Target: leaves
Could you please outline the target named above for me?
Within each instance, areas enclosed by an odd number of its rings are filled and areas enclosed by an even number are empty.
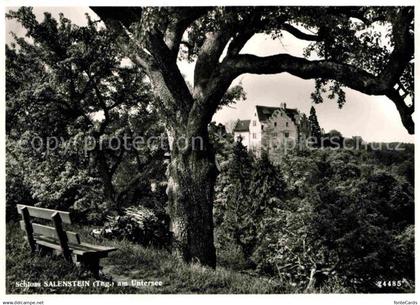
[[[29,202],[35,202],[45,206],[74,211],[79,221],[101,222],[110,209],[118,209],[121,203],[130,204],[139,199],[134,197],[135,191],[149,187],[137,181],[142,180],[139,171],[160,179],[164,174],[162,163],[164,151],[161,146],[151,145],[132,145],[136,137],[161,139],[163,127],[152,104],[153,99],[150,88],[142,70],[130,64],[122,65],[123,60],[127,61],[124,51],[119,48],[117,34],[100,26],[88,17],[88,26],[76,26],[61,14],[57,20],[47,13],[43,21],[38,22],[31,8],[23,7],[15,12],[9,12],[8,18],[14,18],[26,28],[28,40],[15,37],[15,43],[6,47],[7,111],[8,158],[19,164],[20,169],[13,167],[12,175],[24,177],[24,186],[31,191],[25,193]],[[33,147],[38,141],[41,147]],[[16,179],[16,187],[22,188]],[[116,141],[122,145],[115,146]],[[155,168],[151,172],[149,166]]]
[[[146,246],[167,246],[170,241],[170,236],[168,218],[166,215],[157,213],[150,209],[141,206],[137,207],[132,206],[125,209],[123,215],[108,217],[108,219],[104,226],[100,230],[100,234],[107,238],[124,239]]]

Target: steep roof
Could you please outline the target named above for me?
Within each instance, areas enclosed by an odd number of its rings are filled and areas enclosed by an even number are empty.
[[[235,124],[234,132],[245,132],[249,131],[250,120],[238,120],[236,126]]]
[[[280,109],[284,110],[287,115],[294,121],[295,121],[295,115],[299,114],[297,110],[298,109],[283,108],[279,107],[275,107],[261,106],[257,105],[256,108],[258,117],[261,123],[262,122],[267,121],[276,110],[280,110]]]

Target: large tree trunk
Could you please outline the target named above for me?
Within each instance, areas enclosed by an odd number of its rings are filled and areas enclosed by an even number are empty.
[[[98,167],[99,173],[101,177],[104,187],[104,193],[105,199],[109,202],[110,206],[110,208],[118,208],[115,201],[115,195],[116,195],[114,186],[112,182],[112,174],[109,173],[109,170],[105,155],[102,151],[98,150],[96,152],[96,160]]]
[[[169,212],[171,219],[171,230],[173,233],[173,245],[176,250],[183,258],[186,262],[198,262],[204,265],[216,267],[216,254],[214,245],[213,226],[213,207],[214,187],[217,173],[215,162],[214,153],[211,146],[208,141],[207,129],[199,139],[203,139],[202,145],[196,147],[189,145],[188,149],[180,149],[176,144],[179,137],[174,137],[172,146],[171,159],[168,170],[168,188]]]

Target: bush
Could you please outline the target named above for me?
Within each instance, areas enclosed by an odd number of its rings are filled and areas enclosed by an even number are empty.
[[[414,268],[408,271],[407,266],[413,266],[414,256],[409,250],[410,236],[406,229],[413,224],[414,208],[413,193],[391,175],[384,173],[379,173],[346,186],[334,186],[334,183],[326,183],[317,187],[317,196],[312,196],[314,208],[311,225],[312,230],[324,247],[323,251],[327,254],[325,263],[333,267],[345,282],[345,284],[359,291],[375,291],[377,281],[386,280],[404,279],[408,281],[414,281]],[[405,256],[401,258],[401,249],[404,249]]]
[[[309,196],[303,199],[294,198],[286,201],[264,218],[258,231],[257,242],[252,258],[260,272],[268,273],[292,284],[302,291],[309,287],[319,288],[335,277],[346,287],[353,291],[386,292],[387,287],[379,289],[376,285],[378,281],[404,280],[407,284],[414,282],[414,241],[413,226],[414,204],[411,191],[388,174],[379,173],[371,177],[346,185],[335,185],[339,180],[320,183]],[[399,288],[391,288],[396,292],[402,292],[411,285],[407,285]]]
[[[405,177],[385,168],[375,160],[369,152],[349,151],[326,151],[318,150],[300,154],[290,154],[284,157],[278,168],[273,166],[266,160],[250,161],[251,166],[245,162],[246,158],[233,156],[221,174],[217,197],[222,205],[215,205],[218,240],[225,238],[227,242],[221,243],[219,253],[224,253],[238,244],[245,257],[258,272],[271,275],[292,286],[298,291],[329,291],[331,287],[339,285],[345,292],[402,292],[411,290],[414,279],[414,197],[412,186]],[[404,284],[399,287],[377,287],[378,281],[402,280]],[[243,181],[237,177],[246,177]]]
[[[18,169],[16,162],[11,158],[7,158],[6,163],[6,221],[15,221],[21,218],[18,215],[16,205],[19,204],[32,204],[34,201],[31,195],[30,190],[24,182],[24,178],[22,174]]]
[[[107,238],[126,239],[133,242],[138,243],[144,246],[166,246],[170,243],[169,223],[169,219],[166,214],[155,212],[148,208],[141,206],[125,208],[124,214],[120,216],[109,216],[107,221],[101,231],[102,235]]]
[[[222,174],[218,182],[217,189],[219,192],[216,198],[215,211],[217,239],[220,243],[222,247],[231,248],[231,242],[241,249],[244,259],[248,262],[249,266],[255,265],[252,256],[258,241],[257,237],[261,223],[269,212],[280,203],[285,193],[286,185],[283,179],[280,169],[272,164],[266,155],[256,161],[250,156],[239,141],[234,148],[232,157],[222,169]]]
[[[260,230],[257,237],[259,241],[252,258],[255,263],[259,272],[270,274],[279,278],[281,282],[286,282],[295,287],[300,291],[304,291],[308,287],[313,270],[317,272],[322,272],[319,262],[323,261],[323,251],[319,250],[322,246],[314,237],[308,225],[313,215],[310,202],[297,200],[289,200],[273,210],[270,215],[267,215],[261,224]]]

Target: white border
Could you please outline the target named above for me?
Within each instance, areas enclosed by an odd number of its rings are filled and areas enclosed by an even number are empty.
[[[293,295],[191,295],[187,296],[183,295],[5,295],[5,225],[5,212],[4,205],[6,197],[5,192],[5,74],[5,17],[0,19],[1,32],[0,37],[2,51],[0,56],[2,76],[0,86],[1,90],[0,101],[0,136],[1,140],[0,149],[0,201],[2,205],[0,209],[0,233],[1,239],[0,259],[1,263],[0,270],[0,301],[44,301],[44,304],[89,304],[93,303],[100,304],[107,304],[139,302],[144,302],[148,304],[195,304],[199,302],[203,305],[207,304],[212,305],[219,302],[233,302],[249,304],[254,304],[258,302],[273,304],[281,302],[285,304],[338,304],[342,305],[349,304],[394,304],[394,301],[420,302],[418,293],[412,294],[357,294]],[[120,0],[117,5],[126,6],[165,6],[236,5],[341,5],[363,6],[374,5],[380,6],[407,5],[416,5],[416,1],[412,0],[400,1],[378,0],[334,1],[330,0],[318,1],[265,1],[259,2],[246,0],[214,1],[215,0],[205,2],[180,0],[152,0],[134,1]],[[1,11],[4,17],[5,7],[12,6],[89,6],[94,5],[115,6],[116,1],[88,1],[74,0],[70,2],[53,0],[26,1],[22,0],[18,1],[2,0]],[[415,15],[416,43],[415,58],[420,58],[419,42],[420,17],[416,6]],[[420,153],[416,148],[415,153],[415,169],[419,171]],[[415,189],[415,198],[417,198],[420,191],[420,182],[416,178]],[[419,247],[416,242],[416,266],[418,265]],[[415,75],[420,76],[420,66],[415,64]],[[419,88],[420,77],[415,79],[415,88]],[[415,218],[419,219],[420,209],[416,208]],[[414,120],[418,122],[419,113],[414,113]],[[420,127],[416,124],[416,135],[420,133]],[[416,268],[416,279],[419,279],[419,268]],[[416,241],[420,231],[416,225]]]

